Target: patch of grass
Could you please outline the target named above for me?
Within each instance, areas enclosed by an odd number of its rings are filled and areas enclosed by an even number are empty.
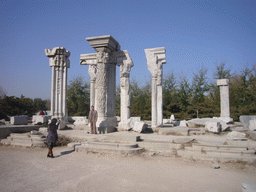
[[[59,135],[58,137],[57,146],[65,146],[69,143],[73,142],[73,140],[63,135]]]

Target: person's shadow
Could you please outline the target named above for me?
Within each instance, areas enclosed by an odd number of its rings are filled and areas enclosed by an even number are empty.
[[[59,154],[61,155],[54,156],[55,158],[65,155],[67,155],[75,151],[74,149],[72,150],[64,151]]]

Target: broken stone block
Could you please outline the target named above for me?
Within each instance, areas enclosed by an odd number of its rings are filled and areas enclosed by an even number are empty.
[[[163,124],[167,124],[171,123],[171,120],[169,119],[163,119]]]
[[[76,121],[72,124],[74,124],[74,128],[77,129],[86,127],[84,126],[89,124],[89,122],[86,116],[75,116],[71,118]]]
[[[235,131],[231,131],[233,132],[228,133],[226,137],[228,141],[229,140],[246,140],[246,134],[244,133],[239,132]]]
[[[187,127],[187,121],[183,120],[181,122],[180,120],[180,125],[179,126],[183,127]]]
[[[205,123],[205,128],[210,132],[218,133],[221,132],[221,126],[220,122],[212,122],[210,121]]]
[[[175,116],[172,114],[170,118],[170,120],[175,121]]]
[[[256,130],[256,119],[253,119],[249,120],[249,130],[253,131]]]
[[[249,116],[240,116],[239,119],[243,126],[248,130],[249,130],[250,122],[252,120],[256,120],[256,116],[251,116],[247,115]]]
[[[10,124],[15,125],[27,125],[28,121],[28,116],[26,115],[22,115],[20,116],[14,116],[10,118]]]
[[[126,119],[128,120],[125,120],[121,122],[118,123],[118,131],[130,131],[132,128],[131,123],[131,119]]]
[[[138,121],[136,122],[135,123],[135,124],[133,128],[133,129],[135,132],[139,132],[140,133],[145,131],[148,126],[148,124],[147,124],[142,121]]]
[[[49,119],[51,119],[51,116],[49,115],[33,115],[32,119],[32,123],[33,125],[40,124],[40,123],[43,124],[47,124]]]

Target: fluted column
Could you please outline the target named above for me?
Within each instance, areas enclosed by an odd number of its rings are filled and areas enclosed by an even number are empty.
[[[52,73],[51,94],[51,113],[53,118],[61,119],[62,121],[60,128],[64,128],[66,126],[67,116],[67,91],[66,93],[67,87],[67,70],[70,66],[69,55],[70,57],[70,52],[65,49],[66,48],[60,47],[56,47],[52,49],[45,49],[45,53],[48,58],[49,56],[49,64],[52,68]]]
[[[163,123],[163,106],[162,85],[162,64],[166,64],[165,54],[165,50],[164,46],[159,48],[145,49],[145,53],[146,55],[148,68],[152,75],[151,81],[152,87],[152,96],[151,105],[152,103],[151,110],[151,122],[152,120],[151,126],[153,129],[159,127],[161,127]]]

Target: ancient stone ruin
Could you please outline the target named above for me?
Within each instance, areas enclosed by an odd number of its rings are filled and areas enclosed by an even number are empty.
[[[163,126],[163,105],[162,86],[163,70],[162,65],[166,63],[165,48],[163,47],[159,47],[161,48],[145,49],[145,53],[146,55],[148,68],[152,75],[151,81],[152,87],[152,107],[151,105],[152,110],[151,114],[151,119],[152,123],[151,126],[153,129],[159,127]]]
[[[52,67],[52,72],[51,93],[51,112],[52,118],[56,118],[60,120],[61,120],[60,129],[61,129],[65,128],[67,121],[67,89],[67,68],[70,68],[70,62],[69,60],[70,52],[65,49],[66,48],[60,47],[56,47],[52,49],[45,49],[45,53],[48,58],[49,56],[49,66]]]
[[[127,51],[121,51],[119,43],[110,35],[104,36],[92,37],[86,38],[89,43],[95,50],[98,53],[85,54],[81,54],[80,59],[80,65],[89,65],[88,72],[91,78],[90,83],[90,104],[95,106],[95,108],[98,112],[98,117],[97,126],[99,130],[105,132],[105,131],[110,132],[114,131],[117,126],[116,113],[116,103],[115,99],[116,81],[116,65],[120,66],[121,102],[121,121],[123,121],[130,118],[130,108],[129,110],[130,102],[129,93],[130,79],[129,81],[131,67],[133,67],[133,63]]]

